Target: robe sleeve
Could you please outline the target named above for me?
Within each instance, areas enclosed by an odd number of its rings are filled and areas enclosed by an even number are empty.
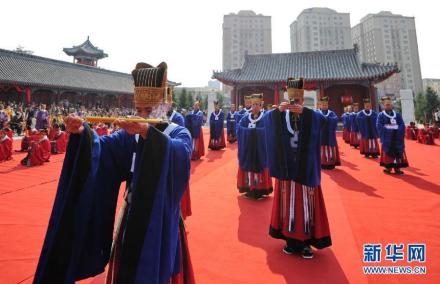
[[[59,181],[56,195],[47,231],[35,276],[34,283],[69,283],[102,273],[109,259],[112,240],[114,220],[118,192],[121,182],[126,179],[129,172],[133,148],[130,142],[134,140],[124,131],[119,131],[109,136],[98,137],[86,124],[85,129],[81,135],[75,134],[70,135],[66,153]]]
[[[267,165],[269,169],[270,176],[277,178],[281,180],[289,180],[288,167],[286,157],[286,152],[283,141],[284,137],[283,132],[282,116],[285,112],[280,112],[277,108],[266,113],[263,118],[265,126],[265,136],[267,155]]]
[[[180,203],[181,198],[183,194],[187,187],[189,179],[190,171],[190,165],[192,150],[192,142],[191,135],[188,130],[183,128],[179,128],[174,131],[170,134],[171,143],[172,159],[173,171],[172,176],[174,179],[174,194],[175,202]]]
[[[266,151],[265,130],[263,121],[258,122],[257,127],[252,129],[248,128],[248,122],[244,117],[241,121],[237,131],[238,143],[238,151],[239,165],[241,170],[255,172],[259,173],[263,171],[267,165],[266,156]]]
[[[376,124],[376,128],[380,138],[381,142],[384,143],[384,124],[383,119],[384,115],[381,113],[380,113],[377,118]]]

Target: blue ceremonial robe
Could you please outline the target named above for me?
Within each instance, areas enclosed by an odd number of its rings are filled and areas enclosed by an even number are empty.
[[[203,124],[203,112],[199,110],[200,111],[196,112],[193,111],[187,114],[185,118],[185,126],[190,132],[193,139],[199,138],[202,134],[201,132],[201,128]]]
[[[185,119],[182,114],[174,110],[170,117],[170,121],[180,126],[185,127]]]
[[[140,137],[138,144],[134,135],[129,135],[123,129],[110,135],[98,137],[86,124],[82,135],[71,135],[46,236],[35,276],[34,283],[69,283],[102,273],[109,260],[114,226],[114,220],[117,198],[121,182],[126,181],[132,194],[124,230],[124,241],[120,247],[119,272],[115,283],[168,283],[171,276],[179,272],[180,250],[178,246],[178,231],[180,204],[180,199],[187,186],[190,172],[191,140],[189,132],[184,128],[176,125],[166,135],[154,127],[150,127],[146,141]]]
[[[319,111],[325,118],[325,122],[322,129],[321,136],[321,145],[324,146],[328,146],[333,147],[337,145],[336,140],[336,132],[338,120],[337,114],[330,110],[326,110],[328,111]]]
[[[378,138],[378,135],[376,127],[377,118],[377,114],[375,111],[371,110],[371,114],[372,115],[368,116],[362,111],[359,112],[356,117],[356,123],[361,134],[362,139],[373,139]]]
[[[227,117],[227,132],[229,136],[231,134],[234,135],[236,134],[236,124],[237,126],[236,118],[237,120],[236,116],[238,115],[238,112],[234,111],[236,112],[228,112]]]
[[[405,148],[404,141],[405,130],[405,126],[404,122],[400,113],[395,112],[396,118],[395,117],[397,128],[395,129],[387,129],[391,124],[390,118],[386,116],[383,112],[379,112],[377,119],[377,129],[380,139],[382,146],[383,151],[389,156],[393,158],[401,158],[403,154]]]
[[[321,167],[320,158],[321,136],[321,129],[325,120],[323,115],[304,106],[303,112],[300,116],[299,127],[298,147],[296,149],[291,146],[291,139],[294,136],[288,131],[286,119],[286,115],[287,111],[281,112],[277,109],[269,111],[264,117],[265,121],[267,153],[267,161],[271,176],[281,180],[292,180],[304,185],[313,187],[320,186]]]
[[[247,171],[257,173],[261,173],[267,166],[265,135],[265,126],[264,121],[265,120],[261,119],[255,123],[255,128],[249,128],[250,123],[249,114],[243,117],[240,122],[237,129],[238,143],[238,152],[239,166],[242,171]]]
[[[343,114],[343,127],[349,131],[351,131],[351,123],[350,119],[351,113],[349,112],[347,112]]]
[[[216,140],[220,139],[222,134],[224,122],[224,114],[222,110],[219,110],[220,113],[216,112],[217,116],[218,114],[217,121],[214,112],[210,114],[210,139],[214,139]]]
[[[351,114],[350,112],[349,119],[349,123],[350,131],[353,132],[359,132],[358,126],[356,122],[356,119],[358,112],[352,112]]]

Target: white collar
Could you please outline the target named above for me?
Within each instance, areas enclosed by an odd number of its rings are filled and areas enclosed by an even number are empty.
[[[172,115],[171,115],[169,120],[170,120],[171,122],[174,117],[176,113],[175,109],[174,111],[173,109]]]
[[[323,116],[328,117],[331,112],[331,110],[327,110],[327,114],[324,114],[322,110],[320,108],[319,111]]]
[[[178,125],[174,123],[171,122],[163,132],[165,135],[169,136],[172,131],[177,127],[178,127]]]
[[[219,111],[217,115],[214,110],[212,113],[214,115],[217,119],[222,112],[222,109],[219,109]]]
[[[369,117],[370,116],[371,116],[373,112],[371,109],[369,114],[367,114],[364,108],[362,111],[365,115]]]
[[[295,135],[295,131],[292,128],[290,122],[289,110],[287,108],[285,118],[286,119],[287,129],[289,132],[290,133],[293,135]]]
[[[251,123],[251,124],[255,124],[262,119],[264,113],[262,112],[260,112],[260,114],[258,118],[254,120],[253,118],[252,120],[252,112],[249,112],[248,117]]]
[[[391,116],[386,113],[386,110],[384,110],[382,111],[385,116],[391,119],[397,118],[396,117],[396,112],[393,110],[392,109],[393,115]]]
[[[200,110],[199,109],[196,113],[193,109],[192,113],[195,114],[199,115],[198,114],[202,111]]]
[[[5,135],[5,137],[3,137],[0,141],[0,142],[4,142],[6,140],[11,139],[7,136],[9,135]]]
[[[45,134],[45,136],[38,141],[41,142],[45,140],[48,140],[48,138]]]

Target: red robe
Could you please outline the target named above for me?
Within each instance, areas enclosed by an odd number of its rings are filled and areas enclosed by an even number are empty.
[[[430,127],[430,130],[433,136],[433,138],[438,139],[440,136],[440,131],[438,127]]]
[[[32,166],[41,165],[45,162],[48,162],[51,154],[51,145],[49,139],[46,137],[36,142],[34,142],[29,150],[28,154],[21,162],[23,165],[28,166]]]
[[[432,132],[429,130],[431,129],[420,129],[418,132],[417,142],[428,145],[434,145],[434,138]]]
[[[410,140],[417,140],[418,131],[417,127],[415,127],[407,126],[406,129],[405,133],[405,137]]]
[[[0,139],[0,162],[6,161],[11,159],[12,157],[12,139],[8,136],[7,135],[2,139]]]
[[[61,131],[57,134],[52,135],[52,139],[49,138],[51,142],[51,150],[53,154],[63,153],[66,152],[67,140],[67,136],[65,132]]]
[[[13,139],[13,131],[11,129],[7,128],[5,129],[4,130],[4,131],[9,138],[12,139]]]
[[[270,235],[275,238],[285,239],[292,248],[301,248],[303,243],[313,246],[320,249],[331,245],[330,231],[321,187],[309,187],[289,180],[283,181],[276,179],[270,229]]]
[[[32,143],[39,140],[39,136],[37,131],[31,130],[29,131],[28,131],[26,135],[22,138],[21,143],[21,150],[19,151],[25,152],[23,151],[28,151],[30,146],[32,145]]]
[[[190,192],[190,188],[188,184],[187,188],[183,194],[182,198],[181,199],[181,213],[182,217],[184,220],[188,217],[192,215],[191,204]]]
[[[210,136],[210,141],[208,147],[209,148],[213,150],[217,150],[225,148],[226,146],[225,138],[224,129],[222,129],[220,139],[211,139],[211,137]]]
[[[197,160],[201,158],[201,157],[205,155],[204,142],[203,133],[201,132],[200,136],[197,138],[193,138],[193,148],[191,160]]]

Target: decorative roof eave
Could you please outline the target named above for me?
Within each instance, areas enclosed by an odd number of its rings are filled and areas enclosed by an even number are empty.
[[[81,44],[70,48],[63,48],[63,50],[67,55],[74,56],[81,56],[79,55],[88,56],[92,56],[98,59],[103,59],[101,58],[109,57],[108,56],[103,50],[96,47],[90,42],[89,37],[87,37],[87,40]]]
[[[113,90],[96,89],[90,88],[81,88],[73,86],[66,86],[58,85],[44,84],[32,82],[23,82],[7,80],[1,80],[0,83],[5,84],[16,85],[28,87],[47,88],[53,88],[65,90],[70,90],[82,92],[99,92],[111,94],[117,94],[121,95],[126,94],[132,94],[135,92],[129,92]]]
[[[395,73],[399,73],[397,66],[392,66],[393,68],[383,73],[378,75],[368,76],[369,75],[359,77],[331,78],[317,78],[309,79],[305,78],[305,81],[310,83],[313,82],[327,82],[331,81],[335,82],[342,81],[350,81],[367,80],[371,81],[375,83],[379,83],[385,80],[391,76]],[[270,84],[283,83],[286,81],[281,79],[261,80],[248,80],[228,79],[223,75],[227,72],[214,72],[212,78],[218,80],[224,84],[231,86],[238,84]]]
[[[0,83],[3,84],[12,85],[16,85],[28,87],[47,88],[54,88],[66,90],[71,90],[85,92],[101,92],[111,94],[118,94],[120,95],[127,94],[131,95],[135,93],[133,91],[127,92],[128,91],[106,90],[102,89],[86,88],[81,88],[73,86],[65,86],[53,84],[46,84],[31,82],[23,82],[7,80],[0,80]],[[181,83],[170,81],[168,81],[168,85],[169,85],[174,88],[181,85]]]

